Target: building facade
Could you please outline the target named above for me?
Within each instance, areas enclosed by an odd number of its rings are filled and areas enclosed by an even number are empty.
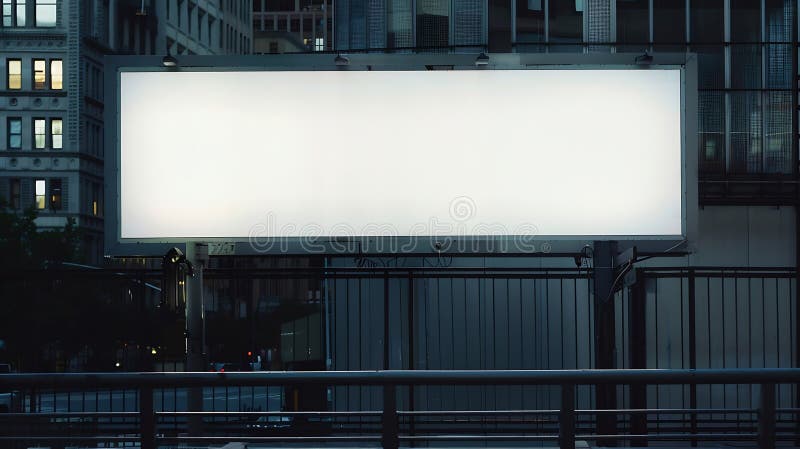
[[[698,53],[700,68],[700,138],[701,196],[709,203],[727,203],[741,200],[772,203],[793,204],[797,188],[771,183],[766,178],[794,182],[796,158],[793,152],[792,90],[797,72],[793,67],[793,49],[797,42],[797,3],[791,0],[525,0],[475,2],[471,0],[391,0],[385,3],[366,0],[342,0],[335,3],[336,49],[342,51],[390,50],[403,48],[424,51],[559,52],[601,52],[630,53],[689,52]],[[757,178],[743,183],[745,177]]]
[[[103,57],[111,53],[142,54],[164,54],[168,49],[173,54],[250,53],[250,2],[174,0],[169,2],[121,0],[3,0],[0,33],[0,69],[3,75],[0,92],[0,197],[5,198],[14,211],[34,206],[39,214],[37,224],[43,228],[62,227],[70,217],[75,219],[84,236],[84,248],[88,261],[99,261],[103,255]]]
[[[250,54],[252,46],[251,11],[252,0],[168,0],[154,3],[158,17],[163,17],[162,24],[159,29],[160,40],[157,44],[160,48],[156,55],[166,48],[172,54]]]
[[[266,54],[300,52],[327,51],[332,49],[333,21],[332,7],[333,2],[329,0],[253,0],[252,4],[253,12],[253,20],[252,24],[254,44],[253,52],[259,54]]]

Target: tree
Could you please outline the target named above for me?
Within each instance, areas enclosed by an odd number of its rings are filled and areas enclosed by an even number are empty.
[[[54,281],[42,272],[42,276],[30,275],[35,270],[43,270],[61,263],[81,261],[80,236],[74,220],[70,217],[63,228],[41,230],[36,226],[37,211],[33,207],[20,212],[9,209],[6,201],[0,198],[0,269],[0,339],[5,341],[4,347],[0,353],[0,359],[7,359],[30,370],[41,369],[42,352],[47,345],[71,335],[61,327],[73,318],[76,303],[64,300],[75,296],[74,288]]]
[[[79,231],[75,225],[75,218],[69,217],[64,227],[60,229],[39,230],[35,222],[38,215],[37,210],[32,207],[20,212],[9,209],[6,201],[0,197],[0,256],[0,269],[4,270],[13,269],[26,269],[45,268],[48,264],[64,262],[78,262],[81,258]]]

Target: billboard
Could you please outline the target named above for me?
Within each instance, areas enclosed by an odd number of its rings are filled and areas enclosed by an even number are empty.
[[[684,77],[681,65],[646,71],[637,67],[584,67],[577,66],[496,70],[306,70],[235,68],[191,70],[122,69],[114,77],[116,126],[112,234],[118,243],[220,240],[233,241],[360,238],[469,236],[479,238],[518,236],[563,239],[682,239],[686,234],[684,135]]]

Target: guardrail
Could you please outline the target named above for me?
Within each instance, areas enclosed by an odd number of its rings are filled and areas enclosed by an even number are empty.
[[[352,442],[379,441],[384,449],[396,449],[404,442],[452,440],[505,441],[556,441],[562,449],[574,448],[576,440],[609,442],[649,440],[694,443],[698,441],[753,441],[762,449],[775,448],[778,441],[797,441],[800,437],[796,424],[800,419],[800,408],[776,409],[776,384],[800,384],[800,368],[773,369],[639,370],[604,370],[378,371],[280,372],[189,373],[114,373],[14,374],[0,375],[0,391],[71,390],[107,388],[136,389],[138,398],[138,412],[92,413],[26,413],[17,411],[0,415],[0,441],[37,442],[115,442],[138,441],[143,449],[154,449],[160,444],[184,442],[215,443],[235,441]],[[252,387],[266,385],[372,386],[383,390],[382,410],[287,412],[211,412],[199,410],[180,412],[157,412],[154,408],[154,389],[242,386]],[[575,410],[575,388],[586,385],[670,385],[726,384],[760,385],[760,400],[758,409],[663,409]],[[561,407],[557,410],[513,410],[404,411],[397,408],[397,387],[424,385],[547,385],[560,387]],[[682,416],[668,432],[638,434],[619,432],[612,435],[578,432],[592,429],[593,421],[582,417],[610,413],[633,417]],[[492,432],[464,433],[424,430],[424,417],[441,417],[445,415],[455,419],[433,421],[443,429],[456,429],[476,417],[506,417]],[[242,435],[241,422],[260,416],[277,416],[275,423],[287,422],[282,417],[300,417],[307,425],[291,429],[279,429],[280,425],[266,428],[268,435]],[[757,415],[754,429],[748,425],[724,427],[717,431],[698,432],[697,416],[711,414],[741,417],[745,415]],[[222,435],[203,435],[203,420],[207,418],[225,418],[226,433]],[[357,431],[348,431],[346,425],[331,425],[339,418],[357,418],[361,420]],[[92,435],[75,430],[88,421]],[[189,433],[164,431],[172,424],[176,430],[190,429]],[[311,422],[329,424],[325,432]],[[779,420],[778,415],[790,415],[795,418]],[[544,419],[544,415],[555,415],[556,421]],[[26,427],[37,433],[22,434]],[[201,424],[192,430],[191,420]],[[537,432],[533,423],[544,424]]]

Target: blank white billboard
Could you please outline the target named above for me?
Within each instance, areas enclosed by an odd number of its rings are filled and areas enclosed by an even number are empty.
[[[570,70],[356,71],[308,71],[120,72],[120,208],[120,238],[223,238],[340,236],[515,235],[566,236],[682,236],[681,74],[679,70]]]

